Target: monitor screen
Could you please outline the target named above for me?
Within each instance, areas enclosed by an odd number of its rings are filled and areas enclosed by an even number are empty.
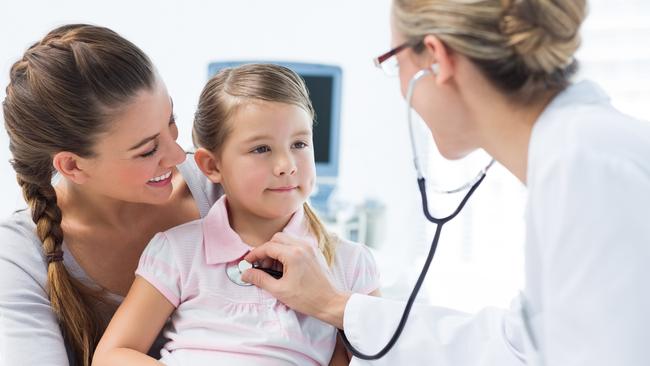
[[[332,87],[333,81],[331,76],[303,76],[315,111],[314,136],[314,151],[316,163],[329,163],[332,158],[330,152],[330,147],[332,115],[331,111],[332,101]]]
[[[336,66],[307,63],[271,62],[290,68],[304,79],[315,111],[314,137],[314,150],[317,175],[320,181],[335,178],[338,174],[339,142],[340,101],[341,93],[341,68]],[[231,61],[227,62],[214,62],[209,65],[209,77],[211,77],[223,68],[232,67],[248,63],[270,63],[267,61]]]

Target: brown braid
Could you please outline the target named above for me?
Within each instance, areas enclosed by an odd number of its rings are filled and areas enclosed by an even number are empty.
[[[94,350],[107,322],[101,310],[108,303],[100,290],[90,288],[71,276],[64,265],[62,247],[64,236],[61,226],[62,215],[51,180],[54,172],[52,157],[64,150],[86,158],[95,156],[93,148],[103,132],[110,128],[110,121],[140,90],[150,90],[155,82],[153,67],[146,55],[134,45],[107,28],[79,24],[59,27],[31,46],[10,69],[10,81],[3,104],[5,127],[9,136],[12,164],[25,199],[29,205],[46,261],[48,277],[47,289],[53,311],[58,318],[65,339],[72,347],[76,364],[88,366],[91,362]]]
[[[69,274],[62,261],[58,260],[49,260],[47,265],[48,281],[48,286],[47,290],[50,298],[51,306],[61,323],[65,337],[72,343],[74,348],[81,351],[77,361],[84,365],[89,365],[92,358],[92,351],[99,340],[106,325],[104,319],[98,315],[94,308],[105,302],[100,290],[93,290],[82,284]],[[63,254],[61,247],[63,240],[63,233],[61,229],[61,211],[57,204],[55,191],[49,182],[39,185],[27,182],[18,175],[18,182],[22,189],[25,200],[29,205],[38,236],[42,243],[43,252],[48,256],[52,256],[57,258]]]

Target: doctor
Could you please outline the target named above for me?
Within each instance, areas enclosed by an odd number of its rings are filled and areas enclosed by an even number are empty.
[[[353,360],[352,364],[401,365],[611,365],[648,365],[650,360],[647,344],[650,332],[650,123],[635,120],[614,109],[603,92],[593,82],[570,83],[577,66],[573,56],[579,44],[578,30],[585,15],[585,0],[394,0],[392,11],[393,50],[378,59],[384,65],[397,60],[403,95],[420,70],[432,70],[416,82],[411,105],[426,122],[439,150],[447,159],[458,159],[477,149],[484,149],[528,187],[525,288],[508,310],[486,309],[472,316],[439,307],[415,306],[396,346],[378,361]],[[383,347],[394,332],[405,303],[336,291],[319,265],[316,253],[299,239],[277,234],[272,241],[252,251],[246,259],[253,262],[271,257],[284,263],[284,276],[279,281],[256,269],[245,272],[244,279],[272,293],[287,305],[343,329],[352,346],[372,355]]]

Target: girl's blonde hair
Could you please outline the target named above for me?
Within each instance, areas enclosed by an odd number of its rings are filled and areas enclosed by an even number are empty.
[[[286,67],[270,64],[248,64],[233,68],[225,68],[208,81],[201,94],[193,125],[192,137],[195,146],[204,148],[218,155],[230,132],[227,121],[231,118],[240,106],[255,100],[284,103],[297,106],[305,110],[309,114],[313,121],[315,113],[304,82],[301,77]],[[310,230],[317,238],[319,248],[330,266],[333,261],[336,238],[328,232],[324,225],[306,201],[303,208],[309,223]]]
[[[393,0],[393,16],[396,29],[419,51],[423,49],[421,41],[427,34],[437,35],[448,47],[470,58],[490,81],[501,90],[524,100],[529,100],[546,89],[561,90],[567,86],[571,77],[577,70],[577,64],[573,57],[580,43],[579,28],[586,14],[586,0]]]

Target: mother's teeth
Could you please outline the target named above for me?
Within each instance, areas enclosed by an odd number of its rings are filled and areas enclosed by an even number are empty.
[[[149,180],[151,182],[158,182],[166,179],[170,177],[172,173],[171,171],[167,173],[157,177],[155,177]]]

